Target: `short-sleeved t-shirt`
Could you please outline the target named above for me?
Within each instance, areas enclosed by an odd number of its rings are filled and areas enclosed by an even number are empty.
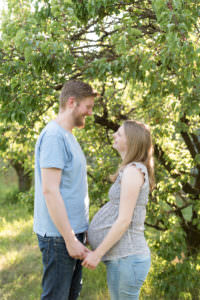
[[[41,236],[61,236],[49,215],[42,189],[41,168],[57,168],[62,170],[60,186],[60,192],[64,202],[69,220],[71,226],[75,233],[80,233],[86,231],[88,228],[89,214],[89,209],[88,186],[87,182],[86,159],[80,146],[73,134],[63,128],[55,121],[51,121],[42,131],[37,141],[35,149],[35,189],[34,212],[34,231]]]

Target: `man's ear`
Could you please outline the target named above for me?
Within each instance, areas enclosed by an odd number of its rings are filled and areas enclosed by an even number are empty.
[[[70,108],[74,108],[77,104],[76,98],[74,97],[69,97],[67,103],[68,107]]]

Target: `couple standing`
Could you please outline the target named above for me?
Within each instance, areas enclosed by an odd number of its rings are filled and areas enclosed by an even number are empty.
[[[119,152],[122,162],[117,172],[111,178],[113,183],[109,191],[109,202],[100,209],[93,219],[88,230],[89,210],[86,164],[86,160],[79,144],[72,133],[74,127],[84,127],[85,117],[91,115],[96,94],[88,84],[73,80],[65,83],[61,92],[59,112],[57,118],[49,123],[42,131],[36,143],[35,156],[35,194],[34,217],[34,230],[38,237],[39,246],[42,253],[43,265],[42,294],[41,299],[56,300],[74,300],[78,298],[81,288],[82,265],[93,270],[101,260],[105,262],[107,270],[107,279],[111,300],[139,299],[139,292],[150,267],[150,252],[144,237],[144,222],[149,191],[153,186],[153,165],[151,135],[146,125],[136,121],[125,121],[115,134],[113,147]],[[88,231],[88,239],[93,251],[85,247],[86,231]]]

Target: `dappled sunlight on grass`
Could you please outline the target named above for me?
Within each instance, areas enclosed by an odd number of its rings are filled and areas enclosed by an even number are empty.
[[[2,227],[1,225],[2,230],[0,232],[0,237],[10,237],[14,238],[18,236],[20,232],[21,233],[25,229],[29,227],[30,228],[32,228],[32,219],[31,217],[28,221],[23,219],[24,218],[13,221],[13,223],[7,222],[4,217],[2,223]]]
[[[10,230],[13,230],[13,226],[15,227],[16,225],[16,230],[20,225],[20,227],[28,221],[32,222],[32,217],[28,211],[26,207],[25,207],[20,203],[12,204],[4,202],[2,203],[1,204],[0,217],[1,221],[0,226],[0,232],[5,229],[7,230],[10,226],[12,229]]]
[[[2,204],[0,199],[1,210],[0,211],[0,300],[39,300],[41,292],[42,266],[42,259],[40,251],[38,247],[37,237],[33,232],[33,216],[21,203],[8,204],[4,201]],[[163,270],[167,270],[168,262],[152,252],[152,264],[151,269],[141,291],[140,300],[167,300],[165,299],[175,300],[160,292],[163,288],[160,288],[161,283],[165,284],[166,279],[165,275],[167,276]],[[100,263],[98,267],[94,270],[83,269],[83,286],[79,300],[110,300],[107,286],[106,277],[106,269],[104,264]],[[191,293],[183,291],[177,300],[191,300]],[[146,234],[150,242],[155,240],[156,234],[154,231],[148,229]],[[182,275],[182,270],[178,263],[172,269],[173,272],[180,270]],[[97,209],[94,205],[91,205],[91,215],[94,215]],[[195,287],[198,294],[198,283]],[[170,277],[173,273],[169,273]],[[199,264],[197,268],[199,271]]]
[[[20,249],[24,249],[24,244],[28,243],[27,242],[27,237],[28,235],[29,243],[32,243],[34,239],[36,239],[35,235],[33,232],[32,227],[33,222],[32,217],[28,220],[23,220],[22,218],[20,222],[20,220],[16,220],[11,223],[5,221],[3,225],[0,229],[1,247],[1,252],[4,256],[8,256],[9,259],[10,255],[10,252],[14,252],[19,253]]]
[[[27,212],[25,208],[20,204],[7,205],[3,204],[0,214],[2,221],[0,225],[0,236],[1,240],[0,249],[0,300],[39,300],[41,292],[42,266],[42,259],[40,251],[38,247],[36,235],[34,234],[32,229],[33,223],[33,218],[31,214]],[[100,264],[97,269],[93,271],[85,269],[83,271],[83,290],[82,288],[80,299],[85,300],[107,300],[109,299],[106,281],[106,273],[104,264]]]
[[[39,299],[40,289],[40,283],[42,271],[40,252],[38,248],[36,242],[36,238],[34,245],[31,240],[30,245],[27,238],[26,240],[22,240],[20,250],[12,249],[11,245],[5,255],[0,256],[0,263],[1,267],[0,272],[0,284],[2,287],[0,294],[2,300],[24,299],[32,299],[34,300]]]
[[[42,260],[40,251],[38,247],[36,235],[34,234],[32,229],[33,223],[33,218],[31,214],[27,212],[25,208],[20,204],[7,205],[4,203],[1,207],[0,217],[2,221],[0,225],[0,236],[1,240],[0,249],[0,300],[39,300],[41,292],[42,264]],[[83,287],[80,298],[84,300],[109,300],[106,282],[105,266],[101,263],[95,271],[84,269],[83,272]]]
[[[40,251],[38,247],[36,235],[33,232],[33,216],[20,204],[7,205],[3,204],[1,207],[0,216],[3,220],[0,225],[0,236],[1,240],[0,247],[0,300],[39,300],[41,292],[42,266],[42,259]],[[109,300],[110,298],[108,292],[106,280],[106,270],[105,266],[102,262],[94,271],[83,268],[83,287],[80,298],[82,300]],[[145,284],[141,299],[153,299],[147,296],[151,294],[151,288],[146,282]],[[93,214],[95,210],[93,206],[93,210]]]
[[[3,203],[0,214],[1,221],[0,228],[0,240],[1,238],[0,248],[0,300],[13,300],[17,299],[24,300],[30,299],[31,300],[38,300],[41,292],[40,282],[41,280],[42,269],[40,252],[38,248],[36,236],[33,232],[32,228],[33,224],[33,218],[22,205],[19,204],[7,205]]]

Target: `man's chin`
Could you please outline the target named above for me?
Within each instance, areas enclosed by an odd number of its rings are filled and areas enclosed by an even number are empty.
[[[85,127],[85,124],[81,124],[83,125],[77,125],[76,127],[80,129]]]
[[[77,122],[76,127],[80,128],[84,128],[85,126],[85,121],[83,122]]]

